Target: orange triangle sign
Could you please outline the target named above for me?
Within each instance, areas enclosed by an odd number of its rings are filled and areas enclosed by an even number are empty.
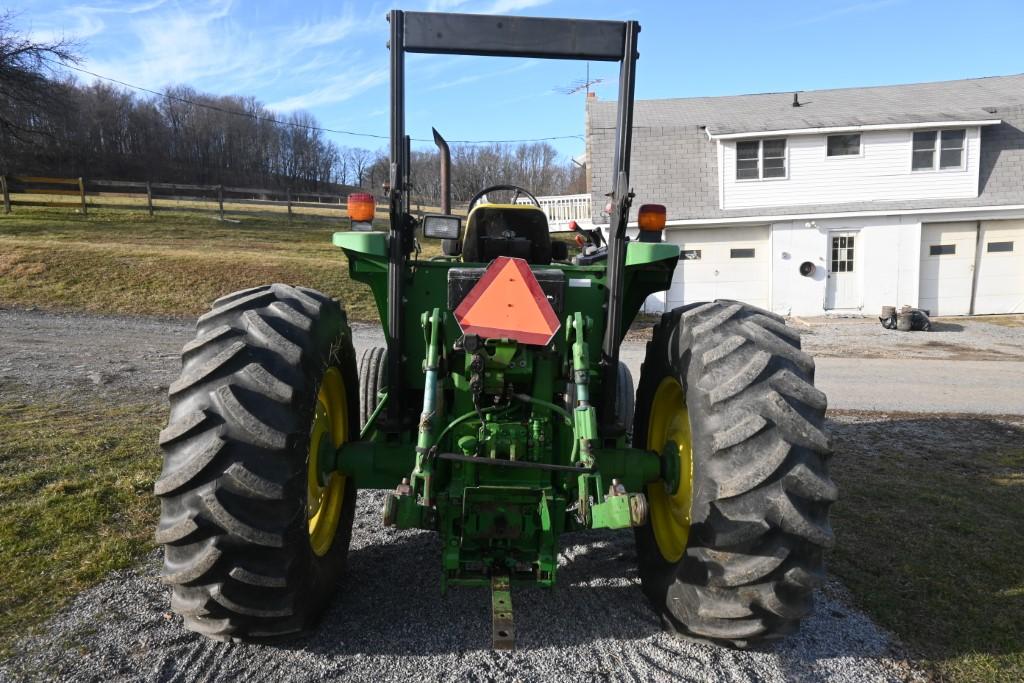
[[[547,345],[561,326],[558,318],[525,260],[511,257],[498,257],[488,267],[484,274],[454,311],[454,315],[464,334],[474,334],[486,338],[506,338],[533,345]]]

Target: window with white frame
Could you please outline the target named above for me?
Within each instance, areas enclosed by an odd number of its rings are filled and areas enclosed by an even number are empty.
[[[858,156],[860,152],[861,137],[860,134],[840,134],[827,136],[827,157]]]
[[[786,142],[785,138],[775,139],[746,140],[737,142],[736,180],[750,180],[786,177]]]
[[[952,129],[948,130],[917,131],[913,133],[912,150],[912,171],[920,171],[954,169],[963,168],[966,133],[966,129]]]

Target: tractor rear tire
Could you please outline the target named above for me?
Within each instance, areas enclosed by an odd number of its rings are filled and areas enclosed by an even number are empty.
[[[371,347],[364,350],[360,358],[358,369],[360,389],[360,430],[364,427],[378,404],[380,392],[386,384],[387,349],[383,347]]]
[[[321,442],[329,437],[335,446],[358,435],[359,403],[354,351],[346,316],[338,302],[314,290],[276,284],[241,291],[218,299],[197,324],[197,336],[182,349],[182,374],[169,388],[171,419],[159,438],[164,457],[162,474],[154,486],[162,507],[155,540],[164,545],[163,580],[172,586],[171,606],[188,628],[220,641],[281,636],[306,630],[325,608],[343,570],[350,542],[356,495],[354,481],[335,474],[316,476]]]
[[[664,478],[647,486],[651,523],[635,529],[642,587],[667,629],[683,637],[740,647],[792,633],[811,611],[813,591],[824,578],[823,550],[834,543],[827,513],[838,492],[829,475],[830,440],[823,425],[827,397],[813,386],[814,360],[800,349],[799,335],[772,313],[730,300],[682,307],[663,315],[649,342],[638,389],[633,446],[657,451],[673,467],[663,468]]]

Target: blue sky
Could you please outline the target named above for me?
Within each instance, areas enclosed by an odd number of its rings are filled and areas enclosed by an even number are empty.
[[[1021,30],[1024,25],[1024,2],[1017,0],[747,0],[632,2],[628,0],[412,0],[403,3],[302,0],[263,3],[250,0],[108,1],[23,0],[17,7],[20,24],[41,38],[63,34],[82,38],[88,70],[151,89],[182,82],[211,93],[253,95],[279,111],[302,109],[312,112],[324,127],[387,134],[387,11],[390,7],[641,21],[637,98],[704,96],[929,81],[1024,72]],[[586,65],[578,62],[414,55],[408,61],[407,129],[415,137],[428,138],[432,124],[450,139],[536,138],[552,136],[581,136],[552,143],[566,156],[583,152],[583,95],[560,95],[556,90],[584,77]],[[596,88],[599,98],[615,98],[616,64],[592,63],[590,77],[606,79]],[[380,148],[384,141],[331,135],[341,145]]]

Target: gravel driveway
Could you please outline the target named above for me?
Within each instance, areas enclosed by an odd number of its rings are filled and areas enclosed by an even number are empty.
[[[19,642],[16,656],[0,665],[0,680],[135,681],[315,681],[340,678],[370,681],[409,679],[429,681],[781,681],[900,681],[922,677],[895,656],[890,638],[860,612],[848,606],[841,586],[832,581],[818,598],[813,616],[805,621],[800,632],[765,650],[743,652],[678,640],[661,631],[640,590],[631,533],[570,534],[561,553],[558,586],[551,590],[525,588],[513,590],[518,648],[512,652],[490,651],[489,595],[484,589],[454,589],[442,597],[437,572],[440,548],[433,533],[388,530],[378,522],[383,493],[361,491],[348,575],[317,631],[307,637],[276,646],[216,643],[184,630],[180,618],[168,612],[168,592],[157,578],[160,551],[155,551],[139,569],[117,573],[98,586],[78,596],[71,605],[47,623],[41,635]]]
[[[899,681],[923,677],[904,663],[890,637],[850,604],[840,584],[831,581],[817,599],[815,611],[798,633],[764,650],[741,652],[678,640],[662,633],[639,588],[632,538],[629,531],[566,535],[560,558],[559,585],[553,590],[523,588],[513,591],[518,649],[510,654],[490,651],[489,596],[483,589],[456,589],[441,597],[437,573],[440,549],[433,533],[388,530],[379,523],[381,492],[360,492],[348,577],[318,630],[310,636],[278,646],[215,643],[183,630],[180,619],[168,611],[168,592],[156,579],[161,551],[154,551],[138,569],[118,573],[81,595],[43,626],[39,634],[17,643],[14,657],[0,664],[0,680],[145,680],[178,681],[235,680],[311,681],[344,677],[354,679],[488,680]],[[160,402],[178,371],[178,349],[192,336],[192,322],[0,310],[0,400],[48,401],[49,397]],[[381,342],[377,326],[355,325],[357,348]],[[643,340],[634,339],[624,346],[624,356],[637,360],[643,351]]]
[[[973,318],[947,318],[933,320],[933,330],[929,332],[903,332],[883,329],[877,318],[820,318],[794,319],[789,322],[803,333],[803,347],[816,357],[959,360],[1024,361],[1024,316],[1000,316],[996,318],[981,316]],[[996,324],[987,320],[1002,320],[1006,324]]]
[[[868,320],[838,320],[793,325],[804,332],[803,347],[818,358],[817,385],[828,393],[830,407],[844,410],[1016,414],[1024,414],[1024,327],[1005,327],[972,320],[958,325],[962,331],[903,333],[885,330]],[[64,400],[70,392],[83,392],[113,401],[164,401],[168,385],[178,376],[180,348],[194,336],[194,322],[177,319],[134,318],[0,309],[0,398],[34,401],[42,394]],[[632,331],[619,351],[637,381],[650,329]],[[367,346],[385,344],[379,325],[352,323],[357,353]]]

